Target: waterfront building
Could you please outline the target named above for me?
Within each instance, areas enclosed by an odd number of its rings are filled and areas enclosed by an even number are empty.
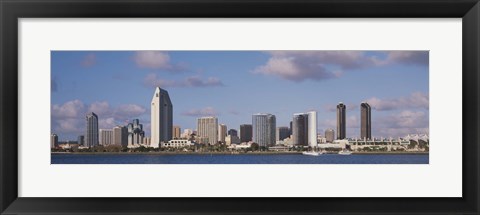
[[[293,122],[292,133],[293,144],[296,145],[307,146],[308,144],[308,114],[302,113],[297,113],[295,114],[294,114],[292,122]]]
[[[139,123],[139,119],[135,119],[134,118],[133,123],[129,123],[127,126],[128,136],[128,146],[136,146],[142,144],[143,144],[143,140],[145,133],[143,130],[143,125]]]
[[[220,143],[225,143],[225,139],[227,135],[227,126],[224,124],[220,124],[218,127],[218,141],[222,142]]]
[[[317,112],[315,111],[309,111],[311,112],[307,112],[308,118],[308,137],[307,135],[308,141],[308,146],[312,147],[316,147],[317,145]]]
[[[290,131],[289,135],[291,136],[293,133],[292,126],[293,128],[293,121],[290,121],[289,128],[289,133]]]
[[[113,130],[111,129],[99,129],[99,145],[101,145],[105,146],[113,144]]]
[[[238,136],[238,133],[236,129],[232,129],[228,130],[227,134],[230,135],[234,136]]]
[[[214,145],[218,143],[218,119],[215,117],[202,117],[197,119],[197,137],[201,142],[198,143]]]
[[[151,138],[149,137],[144,137],[143,140],[143,144],[146,146],[151,147]]]
[[[89,112],[86,116],[86,127],[85,142],[85,146],[91,148],[89,147],[94,147],[98,145],[99,141],[98,140],[99,136],[98,121],[98,116],[93,112]]]
[[[155,90],[151,103],[151,142],[156,145],[163,141],[166,142],[172,139],[173,129],[173,106],[167,91],[161,88],[157,87]]]
[[[277,127],[276,134],[276,141],[283,140],[288,137],[290,136],[290,132],[289,127]]]
[[[340,102],[337,106],[337,139],[345,139],[346,137],[346,105]]]
[[[252,117],[252,136],[253,142],[257,143],[259,146],[266,147],[275,145],[276,141],[275,142],[276,134],[275,136],[276,130],[276,119],[275,115],[270,114],[266,113],[257,113],[259,114],[254,114]]]
[[[332,129],[327,129],[326,131],[325,129],[325,134],[326,142],[331,143],[333,142],[335,138],[334,134],[334,130]]]
[[[370,140],[372,138],[371,133],[371,108],[369,104],[365,102],[364,102],[362,103],[361,104],[361,123],[360,130],[361,128],[360,135],[361,133],[361,138],[364,139]]]
[[[234,136],[228,135],[225,139],[225,144],[227,145],[236,144],[240,144],[241,142],[240,143],[240,138],[238,136]]]
[[[240,141],[243,142],[247,142],[252,141],[252,125],[250,124],[244,124],[240,125]]]
[[[84,140],[85,142],[85,136],[83,135],[79,135],[77,138],[77,142],[79,146],[84,146],[85,144]]]
[[[165,143],[161,143],[160,147],[175,148],[180,148],[185,147],[192,146],[195,144],[187,139],[173,139],[175,140],[171,140]]]
[[[128,131],[127,127],[118,125],[117,126],[113,128],[113,144],[115,145],[119,145],[125,147],[128,145]]]
[[[52,135],[51,133],[51,148],[56,148],[58,145],[58,135],[53,133]]]

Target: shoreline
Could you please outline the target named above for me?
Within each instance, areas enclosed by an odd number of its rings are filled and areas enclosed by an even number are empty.
[[[302,154],[302,152],[298,152],[254,152],[242,153],[220,152],[51,152],[51,155],[60,155],[64,154],[73,155],[83,155],[81,154],[88,155],[277,155],[298,154]],[[429,152],[352,152],[352,154],[357,155],[429,155]],[[338,154],[336,153],[327,153],[325,154]]]

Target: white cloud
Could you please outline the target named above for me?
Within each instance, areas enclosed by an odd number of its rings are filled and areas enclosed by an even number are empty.
[[[210,77],[205,80],[201,78],[198,76],[191,76],[186,78],[182,80],[171,80],[159,79],[156,74],[152,73],[146,76],[144,80],[144,86],[151,88],[157,87],[162,87],[166,88],[173,87],[171,88],[178,87],[207,87],[224,86],[224,85],[220,79],[214,77]]]
[[[159,51],[137,51],[134,56],[134,60],[137,66],[141,68],[156,69],[171,69],[170,58],[170,57],[167,53]]]
[[[374,109],[380,111],[385,111],[397,109],[414,108],[429,109],[429,95],[425,93],[420,92],[416,92],[409,95],[411,96],[406,97],[402,97],[394,99],[381,99],[374,97],[371,98],[366,100],[371,106]]]

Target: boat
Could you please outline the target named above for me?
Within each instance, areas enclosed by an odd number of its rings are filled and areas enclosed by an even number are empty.
[[[350,155],[353,153],[349,150],[344,150],[346,149],[339,151],[339,153],[337,154],[342,155]]]
[[[314,151],[306,151],[302,152],[303,155],[316,156],[320,156],[318,155],[322,154]]]

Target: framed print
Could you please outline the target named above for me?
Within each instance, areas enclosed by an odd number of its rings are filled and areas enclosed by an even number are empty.
[[[103,213],[148,214],[274,213],[327,214],[337,213],[478,214],[478,100],[479,6],[477,1],[358,1],[258,1],[144,1],[40,1],[2,1],[1,84],[0,104],[1,184],[0,207],[3,214]]]

